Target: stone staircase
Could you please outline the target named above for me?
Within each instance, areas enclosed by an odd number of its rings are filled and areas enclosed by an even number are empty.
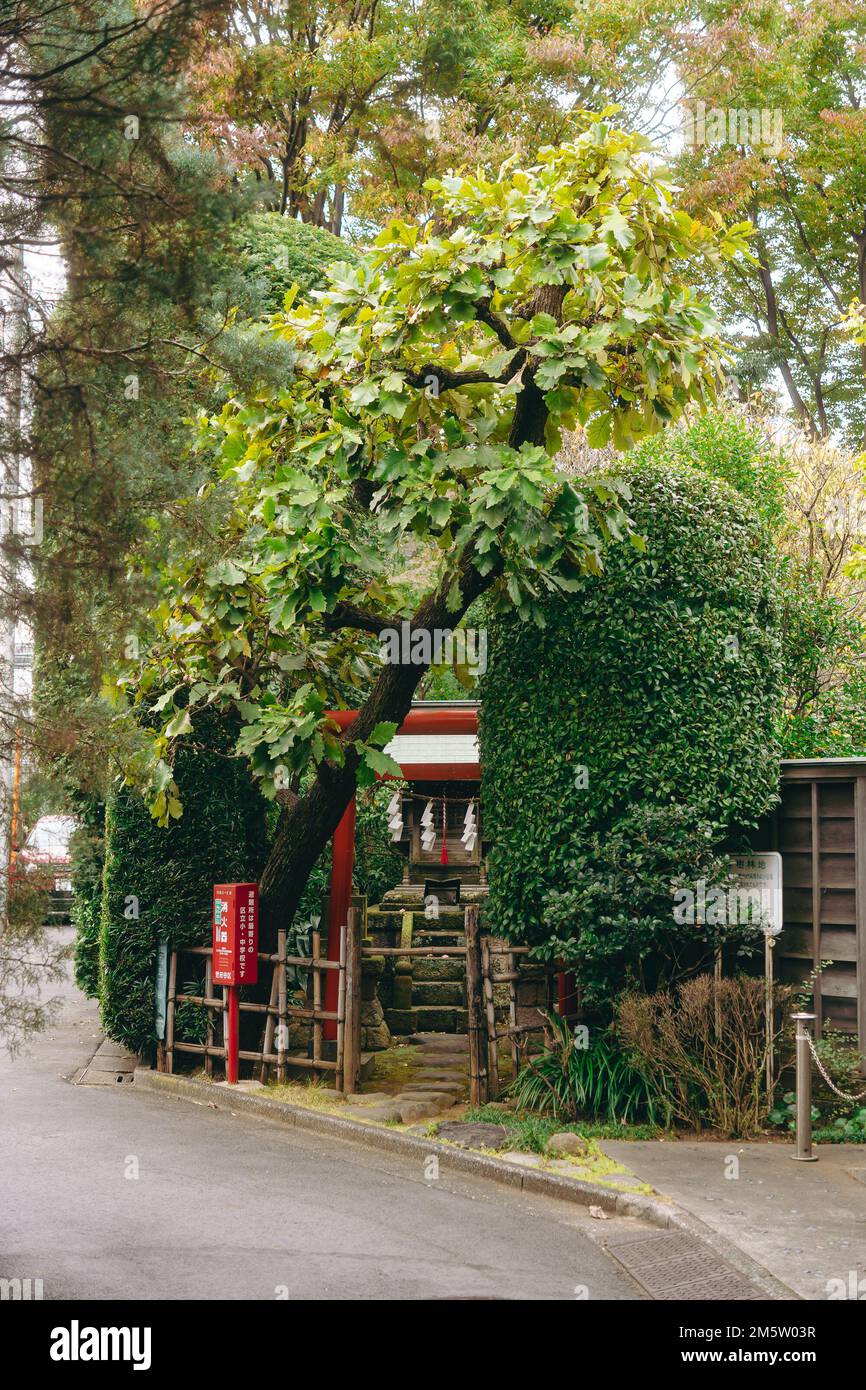
[[[465,986],[465,956],[457,952],[453,957],[443,954],[428,957],[386,957],[384,971],[379,984],[379,994],[391,1033],[400,1036],[415,1034],[465,1034],[468,1027]],[[422,890],[419,885],[407,884],[391,890],[378,907],[369,910],[367,928],[373,946],[462,947],[464,943],[464,910],[467,902],[479,901],[485,890],[479,885],[464,885],[460,905],[439,904],[437,917],[428,916],[422,904]]]

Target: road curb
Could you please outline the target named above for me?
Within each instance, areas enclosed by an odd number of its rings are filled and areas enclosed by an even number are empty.
[[[597,1206],[611,1215],[636,1218],[661,1229],[679,1229],[708,1243],[720,1256],[759,1286],[770,1300],[799,1300],[799,1296],[733,1244],[669,1199],[652,1198],[639,1194],[618,1193],[600,1185],[509,1164],[497,1158],[355,1120],[308,1110],[241,1091],[233,1092],[186,1076],[170,1075],[139,1067],[135,1073],[135,1088],[174,1097],[234,1114],[251,1114],[326,1137],[424,1161],[435,1154],[443,1171],[473,1175],[531,1194],[550,1197],[585,1206]]]

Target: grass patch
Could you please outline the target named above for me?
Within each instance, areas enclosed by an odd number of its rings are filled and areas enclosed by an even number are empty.
[[[260,1088],[260,1093],[268,1098],[282,1103],[293,1104],[312,1110],[324,1112],[345,1112],[346,1107],[344,1099],[320,1080],[314,1080],[307,1083],[299,1082],[270,1083]]]
[[[564,1123],[532,1113],[501,1109],[496,1104],[469,1109],[464,1118],[468,1121],[500,1124],[514,1132],[508,1144],[512,1151],[544,1154],[547,1142],[554,1133],[572,1132],[585,1139],[653,1140],[664,1132],[661,1127],[647,1124],[625,1125],[594,1122]]]

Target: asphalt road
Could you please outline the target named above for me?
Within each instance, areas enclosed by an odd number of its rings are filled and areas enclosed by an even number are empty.
[[[499,1299],[640,1299],[641,1293],[590,1237],[591,1219],[585,1209],[520,1195],[476,1179],[427,1181],[419,1164],[350,1144],[326,1141],[248,1117],[238,1117],[124,1087],[74,1087],[65,1078],[88,1059],[100,1038],[94,1009],[70,984],[59,1024],[16,1060],[0,1057],[0,1278],[42,1278],[45,1299],[241,1299],[338,1300]]]

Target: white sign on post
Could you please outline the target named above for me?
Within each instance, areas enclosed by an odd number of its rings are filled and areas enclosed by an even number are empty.
[[[760,912],[766,935],[775,937],[781,932],[783,925],[782,858],[779,852],[763,852],[749,855],[732,856],[731,869],[736,885],[738,915],[735,920],[743,921],[748,920],[748,908],[752,907],[756,916]]]
[[[775,1086],[774,1014],[775,1010],[773,948],[783,925],[782,856],[777,852],[763,852],[750,855],[732,856],[731,871],[737,886],[733,890],[738,896],[737,908],[739,913],[745,894],[747,907],[751,904],[761,915],[765,937],[765,1041],[766,1045],[765,1080],[768,1103],[772,1102]],[[738,915],[737,920],[748,920]]]

